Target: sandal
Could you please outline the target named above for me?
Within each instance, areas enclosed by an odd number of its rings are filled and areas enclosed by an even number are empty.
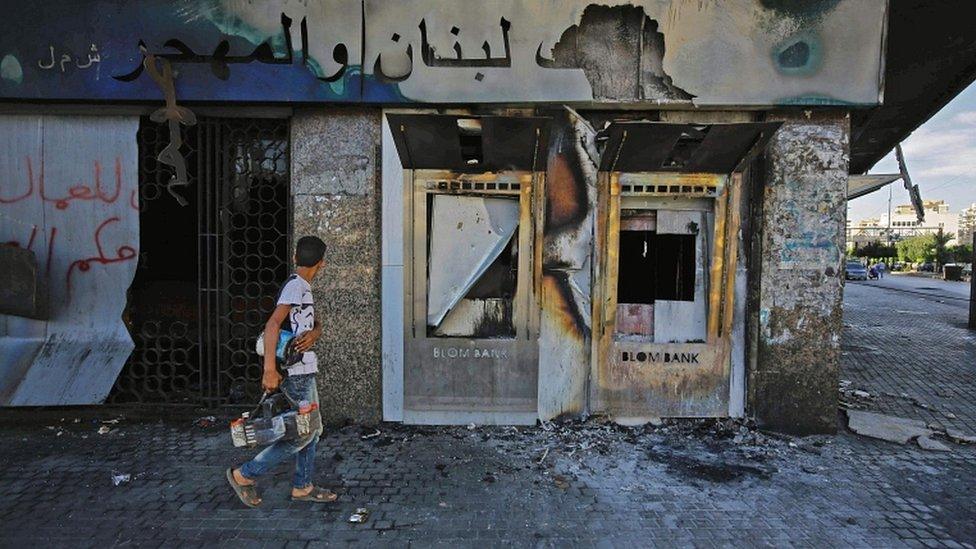
[[[328,490],[317,487],[313,487],[309,493],[303,496],[291,496],[291,501],[308,501],[322,503],[330,503],[336,501],[338,497],[335,493]]]
[[[240,485],[235,479],[233,473],[233,468],[228,468],[226,471],[226,478],[234,491],[244,505],[251,508],[256,508],[261,503],[261,499],[257,494],[255,485]]]

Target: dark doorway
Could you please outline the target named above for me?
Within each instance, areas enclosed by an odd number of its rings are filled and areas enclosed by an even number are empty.
[[[622,230],[620,234],[617,303],[650,304],[658,300],[681,301],[694,301],[696,256],[695,249],[696,235],[663,234],[642,230]]]
[[[173,170],[155,159],[169,141],[167,127],[143,118],[139,128],[140,259],[124,316],[136,345],[109,398],[115,402],[162,402],[219,405],[244,401],[260,392],[261,363],[254,351],[254,341],[272,308],[280,285],[289,273],[290,223],[288,124],[286,120],[214,118],[201,118],[196,125],[184,131],[183,153],[187,161],[189,186],[176,188],[189,202],[183,207],[165,190]]]

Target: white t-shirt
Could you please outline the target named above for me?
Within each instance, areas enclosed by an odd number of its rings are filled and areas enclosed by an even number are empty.
[[[279,305],[291,305],[289,319],[292,331],[297,336],[312,329],[315,324],[312,293],[310,284],[297,274],[292,274],[283,287],[277,303]],[[288,368],[289,375],[313,374],[317,372],[317,357],[311,350],[304,353],[301,361]]]

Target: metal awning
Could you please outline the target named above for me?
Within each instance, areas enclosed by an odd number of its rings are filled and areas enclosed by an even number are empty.
[[[600,134],[606,141],[601,160],[601,171],[634,172],[662,172],[727,174],[734,171],[752,150],[761,150],[779,127],[781,122],[718,124],[680,124],[641,121],[637,122],[614,122]]]
[[[856,175],[849,176],[847,192],[847,199],[849,200],[869,194],[901,178],[901,174],[872,174],[870,175]]]
[[[898,0],[889,2],[888,30],[885,60],[883,104],[874,108],[853,110],[851,114],[850,174],[865,173],[917,128],[976,80],[976,27],[973,23],[973,0]]]
[[[513,170],[541,170],[545,169],[549,117],[535,117],[467,116],[422,114],[388,114],[387,116],[402,166],[408,169],[443,169],[465,172],[495,172]]]

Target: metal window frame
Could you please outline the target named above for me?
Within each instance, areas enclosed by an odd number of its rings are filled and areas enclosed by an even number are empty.
[[[428,398],[424,403],[409,394],[408,376],[412,375],[412,361],[428,355],[433,347],[446,345],[471,351],[478,349],[506,349],[514,355],[513,360],[527,361],[538,376],[538,340],[541,319],[542,256],[545,173],[540,171],[511,171],[480,173],[464,173],[448,170],[424,169],[404,169],[404,318],[403,327],[405,362],[404,367],[404,421],[408,423],[457,423],[461,420],[507,423],[533,423],[537,416],[537,393],[533,384],[531,399],[515,399],[497,398],[490,403],[451,398]],[[513,318],[516,330],[515,337],[498,339],[427,336],[427,284],[428,252],[427,197],[438,194],[495,197],[508,196],[519,200],[518,267]]]
[[[592,309],[594,324],[591,354],[591,402],[595,410],[606,411],[617,417],[638,418],[653,416],[702,417],[723,417],[728,415],[729,379],[731,368],[733,307],[738,236],[741,225],[742,173],[734,171],[731,175],[693,173],[600,171],[598,175],[598,194],[595,239],[597,259],[594,263],[594,279]],[[712,213],[714,222],[706,264],[706,293],[707,315],[706,340],[701,343],[654,343],[615,338],[620,218],[622,209],[639,209],[706,211]],[[697,354],[701,361],[699,367],[668,368],[657,366],[623,367],[616,356],[621,353],[647,353],[649,348],[660,353],[687,355]],[[694,376],[707,376],[720,381],[711,390],[718,393],[718,399],[694,392]],[[670,391],[682,391],[690,394],[670,402],[652,397]],[[659,187],[668,187],[667,192],[659,192]]]

